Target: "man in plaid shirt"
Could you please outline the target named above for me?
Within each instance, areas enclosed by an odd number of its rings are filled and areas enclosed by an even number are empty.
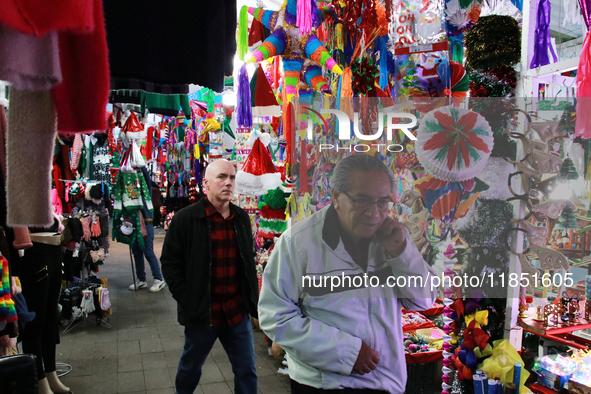
[[[207,167],[203,183],[208,193],[201,201],[176,213],[171,223],[164,242],[161,259],[163,274],[173,296],[177,301],[179,323],[185,326],[185,347],[180,360],[175,383],[177,394],[193,393],[199,383],[202,367],[215,341],[219,338],[229,357],[235,376],[235,394],[257,394],[257,379],[254,358],[254,347],[249,315],[257,318],[258,286],[254,257],[254,245],[249,216],[245,211],[231,203],[235,185],[235,170],[232,164],[225,160],[216,160]]]

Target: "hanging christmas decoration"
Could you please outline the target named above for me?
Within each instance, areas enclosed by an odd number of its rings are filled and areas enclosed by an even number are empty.
[[[451,95],[456,105],[458,107],[465,97],[467,97],[467,93],[469,88],[469,78],[463,65],[455,61],[450,61],[451,79]]]
[[[242,168],[237,172],[236,179],[236,193],[242,194],[259,195],[264,194],[269,190],[274,189],[282,185],[281,174],[276,169],[269,154],[260,138],[256,138],[251,151]]]
[[[287,201],[284,196],[284,192],[279,188],[271,190],[260,199],[259,202],[260,215],[261,219],[259,223],[259,235],[264,238],[271,239],[278,237],[286,230],[287,224],[285,209],[287,206]]]
[[[587,110],[590,106],[591,88],[591,0],[579,0],[583,17],[587,31],[580,53],[579,63],[577,71],[577,112],[575,132],[575,137],[580,137],[587,140],[591,139],[591,112]]]
[[[485,70],[473,70],[469,76],[469,88],[471,97],[507,97],[512,96],[515,90],[517,81],[515,70],[511,67],[503,67],[505,66],[493,69]]]
[[[463,181],[473,178],[485,167],[493,147],[493,137],[488,123],[481,115],[466,109],[459,109],[452,106],[447,106],[432,111],[425,116],[417,132],[416,150],[420,163],[428,172],[438,179],[449,182]]]
[[[240,69],[238,80],[238,89],[237,118],[237,123],[238,127],[252,127],[251,93],[248,74],[246,64],[243,64]]]
[[[551,63],[548,56],[548,51],[551,52],[554,62],[558,62],[558,59],[551,42],[550,24],[551,12],[551,4],[549,0],[539,0],[538,5],[536,27],[534,39],[534,52],[530,67],[532,69],[546,65]]]
[[[377,92],[375,88],[375,80],[379,73],[372,57],[364,56],[361,58],[357,58],[351,63],[352,81],[352,85],[355,96],[372,97],[377,97]]]
[[[469,67],[473,69],[493,69],[502,66],[509,66],[519,63],[521,56],[521,31],[517,22],[513,17],[506,16],[490,15],[492,16],[480,17],[473,29],[466,33],[464,41],[466,49],[466,62]]]
[[[563,210],[559,218],[558,217],[558,222],[554,227],[554,229],[565,230],[578,230],[579,227],[573,210],[568,204]]]
[[[250,86],[252,110],[252,116],[281,116],[281,106],[279,105],[272,89],[261,65],[258,66],[250,82]]]
[[[561,165],[558,177],[558,182],[565,182],[569,180],[575,180],[579,178],[579,176],[576,170],[573,160],[569,157],[564,159]]]
[[[462,7],[459,0],[452,0],[446,3],[446,21],[448,34],[452,36],[462,34],[474,27],[480,15],[482,5],[478,1],[473,1],[466,7]]]

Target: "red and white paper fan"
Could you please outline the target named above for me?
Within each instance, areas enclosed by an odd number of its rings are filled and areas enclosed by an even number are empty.
[[[494,140],[490,125],[481,115],[469,110],[455,107],[451,105],[436,109],[426,114],[422,120],[417,133],[417,140],[415,144],[418,159],[427,172],[436,178],[448,182],[458,182],[472,179],[482,171],[486,165],[492,151]]]

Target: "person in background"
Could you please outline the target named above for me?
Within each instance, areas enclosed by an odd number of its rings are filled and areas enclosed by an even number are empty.
[[[426,283],[414,285],[409,279],[404,287],[393,287],[391,278],[412,277],[425,279],[435,274],[423,259],[404,225],[389,217],[396,180],[388,166],[375,157],[358,153],[340,160],[335,167],[331,181],[333,203],[292,226],[278,240],[265,269],[259,303],[259,320],[262,330],[286,351],[292,394],[335,393],[404,393],[407,378],[403,341],[401,309],[422,310],[430,308],[435,301],[435,291]]]
[[[160,264],[154,250],[154,225],[153,221],[154,216],[153,212],[148,209],[144,200],[144,207],[142,211],[147,235],[144,239],[144,249],[140,248],[139,244],[136,241],[131,247],[134,258],[137,278],[136,283],[129,286],[129,290],[134,291],[148,287],[146,274],[144,256],[148,262],[154,279],[153,284],[148,291],[153,292],[160,292],[166,285],[161,272]],[[140,167],[149,190],[152,190],[150,177],[145,167]]]
[[[254,244],[249,216],[244,210],[229,202],[234,194],[236,170],[229,161],[220,159],[213,162],[205,169],[204,185],[208,194],[198,202],[177,212],[172,219],[164,241],[161,258],[164,276],[172,294],[177,303],[179,323],[185,327],[185,344],[178,368],[175,382],[177,394],[193,393],[199,383],[203,365],[215,341],[219,338],[230,360],[234,374],[234,394],[257,394],[257,380],[252,329],[248,315],[257,318],[258,285],[254,255]]]
[[[161,210],[162,202],[162,198],[160,188],[157,183],[154,182],[152,185],[152,194],[151,194],[154,211],[154,227],[160,227],[162,220]]]

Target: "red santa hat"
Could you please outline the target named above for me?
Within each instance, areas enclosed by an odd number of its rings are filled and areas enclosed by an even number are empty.
[[[281,116],[281,106],[279,105],[268,80],[260,63],[250,82],[252,114],[254,116],[260,116],[277,117]]]
[[[236,177],[236,192],[240,194],[261,195],[282,185],[281,174],[276,169],[269,154],[260,138],[257,138],[254,142],[252,149],[241,170],[238,171]]]

